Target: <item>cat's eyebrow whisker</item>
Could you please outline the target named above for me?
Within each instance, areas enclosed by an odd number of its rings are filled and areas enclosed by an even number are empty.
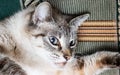
[[[32,36],[35,36],[36,38],[39,37],[44,37],[46,35],[44,34],[39,34],[35,35]]]
[[[36,46],[39,47],[43,47],[41,46]]]

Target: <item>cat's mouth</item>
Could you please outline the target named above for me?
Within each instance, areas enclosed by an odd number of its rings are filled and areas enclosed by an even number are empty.
[[[60,67],[64,67],[65,66],[67,62],[55,62],[55,66],[56,65]]]

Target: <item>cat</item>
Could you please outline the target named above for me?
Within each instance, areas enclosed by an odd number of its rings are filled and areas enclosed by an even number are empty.
[[[120,63],[120,54],[116,52],[108,52],[102,51],[104,52],[98,52],[94,54],[87,56],[76,58],[74,54],[77,44],[77,32],[78,26],[80,26],[89,16],[89,14],[84,14],[80,16],[78,16],[72,19],[68,22],[64,16],[59,13],[56,13],[50,4],[50,3],[46,2],[42,2],[35,8],[29,7],[4,20],[0,22],[0,71],[1,75],[48,75],[52,74],[53,75],[93,75],[97,73],[97,74],[105,69],[111,68],[115,68],[119,67]]]

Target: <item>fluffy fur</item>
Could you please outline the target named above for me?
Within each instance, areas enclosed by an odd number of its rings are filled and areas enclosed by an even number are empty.
[[[25,75],[23,74],[30,75],[50,75],[48,74],[57,75],[91,75],[95,74],[99,70],[105,69],[107,66],[107,68],[111,68],[114,66],[118,66],[120,62],[119,61],[120,56],[118,53],[106,52],[99,52],[90,56],[81,57],[77,59],[78,58],[74,58],[74,49],[76,48],[77,42],[77,32],[78,26],[79,26],[87,19],[89,15],[87,14],[82,15],[75,18],[74,18],[68,22],[66,20],[63,15],[56,13],[58,12],[53,11],[52,7],[48,2],[44,2],[39,4],[36,8],[28,8],[24,10],[19,12],[3,21],[0,22],[0,47],[1,59],[1,63],[5,61],[6,61],[6,59],[13,62],[14,60],[15,64],[13,64],[18,66],[19,70],[14,73],[13,75],[17,75],[18,71],[21,70],[19,75]],[[5,74],[2,70],[6,64],[2,64],[1,70],[1,74],[3,73]],[[9,75],[11,74],[12,75],[12,72],[8,72]],[[111,60],[112,57],[116,61]]]

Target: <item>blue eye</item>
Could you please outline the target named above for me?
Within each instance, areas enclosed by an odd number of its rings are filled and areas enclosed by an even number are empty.
[[[51,36],[50,35],[49,40],[52,45],[58,45],[59,42],[57,38],[53,36]]]

